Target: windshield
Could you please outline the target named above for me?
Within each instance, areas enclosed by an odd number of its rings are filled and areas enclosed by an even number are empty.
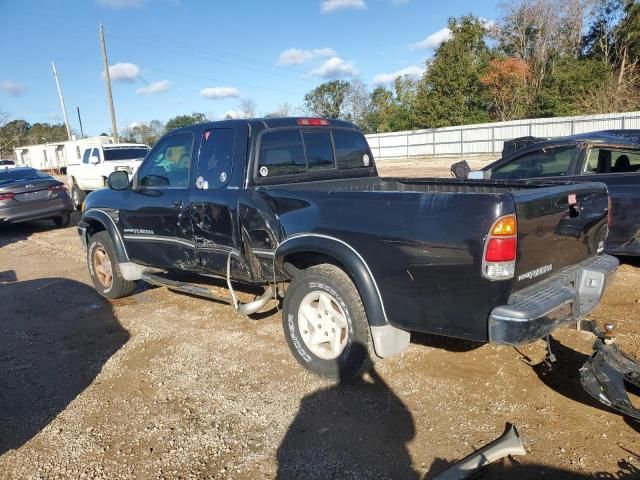
[[[0,165],[15,165],[14,161],[10,160],[0,160]]]
[[[50,176],[38,170],[34,169],[0,169],[0,184],[4,184],[13,182],[18,181],[28,180],[45,179],[50,178]]]
[[[105,161],[120,160],[125,160],[140,159],[144,158],[150,149],[147,147],[123,147],[119,148],[103,148],[104,157]]]

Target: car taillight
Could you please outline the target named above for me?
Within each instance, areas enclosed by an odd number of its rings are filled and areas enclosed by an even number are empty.
[[[0,193],[0,200],[9,200],[13,198],[15,194],[12,192],[7,192],[5,193]]]
[[[57,185],[55,186],[51,186],[47,188],[49,189],[47,190],[56,192],[67,191],[67,189],[65,185]]]
[[[517,224],[515,215],[506,215],[496,220],[492,226],[486,239],[483,256],[482,269],[483,276],[491,280],[500,280],[512,278],[515,272],[515,264],[517,253]]]
[[[317,118],[302,118],[297,120],[297,122],[299,126],[329,126],[330,124],[329,120]]]

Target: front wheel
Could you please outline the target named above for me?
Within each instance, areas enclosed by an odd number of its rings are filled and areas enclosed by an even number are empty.
[[[297,361],[307,369],[323,376],[347,380],[361,376],[373,366],[371,337],[365,311],[357,289],[347,274],[338,267],[328,264],[323,264],[301,271],[288,286],[283,305],[283,327],[288,344]]]
[[[95,288],[98,293],[104,297],[114,299],[128,296],[136,288],[136,282],[125,280],[120,271],[112,241],[109,235],[106,231],[101,231],[91,236],[87,252],[87,258],[90,274]]]
[[[86,196],[86,192],[82,190],[81,191],[74,178],[73,182],[71,195],[73,204],[76,210],[80,210],[83,202]]]

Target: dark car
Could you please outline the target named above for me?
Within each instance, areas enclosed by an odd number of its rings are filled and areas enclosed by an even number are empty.
[[[602,182],[607,185],[611,199],[611,220],[605,248],[606,253],[621,255],[640,255],[640,130],[608,130],[549,139],[528,137],[505,142],[502,158],[485,167],[479,172],[472,172],[469,177],[500,180],[511,180],[533,178],[542,178],[546,181]]]
[[[131,179],[125,170],[111,173],[108,187],[89,194],[78,230],[86,248],[89,271],[98,293],[112,299],[132,294],[137,279],[197,295],[229,301],[239,312],[250,315],[276,297],[282,297],[283,329],[292,353],[301,364],[319,374],[353,376],[368,366],[368,351],[387,358],[407,348],[412,330],[499,344],[523,344],[543,337],[556,328],[579,319],[596,305],[618,260],[597,252],[608,216],[608,196],[604,183],[555,184],[509,181],[380,178],[364,135],[353,124],[337,120],[298,118],[269,118],[205,123],[174,130],[159,140]],[[240,282],[265,293],[242,305],[234,292]],[[230,292],[228,300],[206,285],[212,276],[226,279]]]
[[[52,219],[59,226],[67,226],[70,222],[70,214],[73,209],[71,200],[64,183],[36,169],[25,167],[18,167],[12,168],[0,167],[0,223],[10,223],[41,219]]]

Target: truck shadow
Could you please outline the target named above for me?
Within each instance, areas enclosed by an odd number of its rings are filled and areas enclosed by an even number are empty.
[[[411,332],[411,343],[445,350],[451,352],[464,352],[471,351],[486,345],[486,343],[478,342],[451,337],[447,337],[419,332]]]
[[[2,272],[5,281],[0,285],[0,302],[5,313],[0,324],[0,455],[10,450],[19,448],[43,429],[92,383],[108,359],[127,342],[129,335],[116,319],[109,304],[91,288],[77,281],[61,278],[49,278],[12,282],[10,272]]]
[[[407,444],[415,435],[415,427],[412,415],[401,400],[373,369],[370,374],[351,382],[343,378],[336,385],[313,392],[302,399],[297,415],[291,424],[277,451],[278,470],[277,479],[374,478],[391,478],[416,479],[420,476],[413,470]],[[358,343],[356,348],[366,348]]]
[[[47,231],[59,229],[63,227],[57,227],[52,220],[35,220],[35,221],[11,224],[0,224],[0,248],[20,241],[27,240],[32,234]],[[64,228],[71,228],[78,224],[80,216],[80,212],[74,211],[71,215],[71,221],[70,226]]]

